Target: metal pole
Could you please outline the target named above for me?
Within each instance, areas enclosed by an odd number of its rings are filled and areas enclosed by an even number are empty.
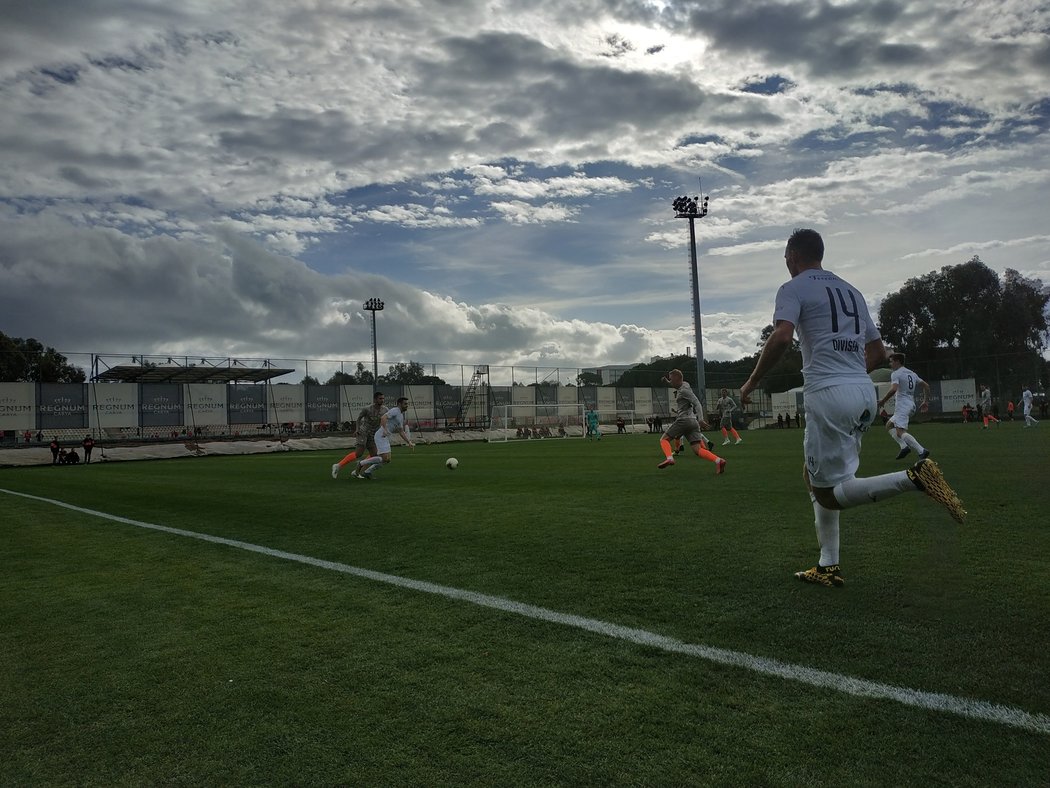
[[[697,387],[696,395],[706,410],[707,406],[705,389],[706,385],[704,367],[699,288],[697,254],[694,217],[690,216],[689,220],[692,287],[692,298],[696,353]]]
[[[373,359],[373,387],[377,386],[378,380],[377,340],[376,319],[376,311],[372,309],[372,337]]]

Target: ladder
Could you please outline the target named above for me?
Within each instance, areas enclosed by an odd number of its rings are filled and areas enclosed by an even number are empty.
[[[474,426],[484,429],[488,428],[490,418],[488,404],[488,379],[489,369],[488,365],[479,365],[474,368],[474,371],[461,400],[459,412],[454,424],[461,428],[467,426],[466,421],[476,400],[481,406],[481,416],[474,420]]]

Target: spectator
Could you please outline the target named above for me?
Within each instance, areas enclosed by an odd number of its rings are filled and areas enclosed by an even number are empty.
[[[52,464],[59,464],[61,450],[57,437],[53,437],[49,445],[52,456]]]
[[[85,464],[89,464],[91,460],[91,454],[94,447],[94,440],[90,434],[87,434],[82,443]]]

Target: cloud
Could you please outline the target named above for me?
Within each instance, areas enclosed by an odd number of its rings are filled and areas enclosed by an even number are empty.
[[[753,323],[766,320],[774,284],[783,275],[782,244],[793,226],[813,226],[825,233],[832,262],[869,295],[958,256],[987,251],[990,264],[1048,276],[1042,205],[1049,182],[1049,10],[1033,0],[1005,0],[994,9],[943,1],[718,0],[707,5],[591,0],[494,5],[470,0],[442,4],[441,15],[420,2],[278,3],[43,0],[11,6],[0,29],[0,288],[5,327],[59,346],[186,348],[196,353],[322,356],[368,351],[363,299],[377,294],[391,304],[383,332],[390,354],[549,360],[588,365],[690,345],[686,226],[668,210],[675,194],[709,192],[711,214],[697,225],[705,316],[716,352],[751,352]]]

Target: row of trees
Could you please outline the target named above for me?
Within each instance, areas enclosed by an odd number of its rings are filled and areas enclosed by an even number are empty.
[[[1006,269],[1002,279],[975,255],[967,262],[908,280],[901,290],[887,297],[880,306],[879,323],[886,343],[907,353],[910,365],[930,378],[974,378],[999,390],[1015,390],[1022,384],[1048,386],[1047,365],[1041,354],[1050,340],[1047,306],[1050,301],[1050,291],[1041,280],[1026,278],[1014,269]]]
[[[85,381],[86,377],[84,370],[69,364],[67,358],[51,347],[46,347],[36,339],[12,337],[0,332],[0,381],[13,382],[75,383]]]

